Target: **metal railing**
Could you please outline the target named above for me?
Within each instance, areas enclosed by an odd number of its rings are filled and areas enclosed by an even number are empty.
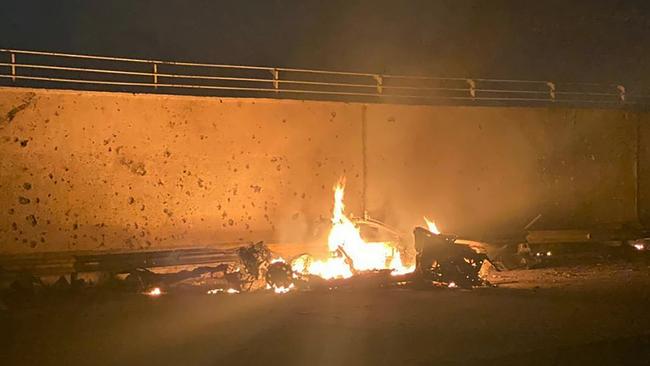
[[[618,84],[572,83],[560,83],[548,81],[462,78],[445,78],[287,68],[167,61],[8,49],[0,49],[0,84],[6,85],[45,87],[69,87],[138,92],[156,92],[180,94],[195,94],[199,92],[222,96],[261,96],[285,98],[310,98],[422,103],[512,103],[633,105],[650,103],[650,95]]]

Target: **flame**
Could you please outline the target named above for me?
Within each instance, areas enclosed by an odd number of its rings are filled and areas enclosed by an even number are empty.
[[[207,294],[216,294],[221,293],[236,294],[240,292],[240,291],[233,288],[229,288],[225,290],[222,288],[218,288],[216,289],[212,289],[207,291]]]
[[[317,260],[309,261],[305,258],[299,258],[293,261],[292,266],[292,270],[297,273],[306,273],[320,277],[324,279],[345,278],[352,277],[353,273],[349,265],[345,262],[345,258],[340,256],[336,256],[333,253],[330,257],[324,260]]]
[[[344,184],[342,180],[334,189],[334,205],[332,215],[332,226],[328,238],[329,257],[325,259],[308,261],[304,258],[299,258],[292,263],[293,272],[312,274],[327,279],[352,277],[356,271],[364,271],[388,269],[393,270],[393,274],[402,274],[414,271],[414,266],[405,266],[402,262],[400,253],[391,242],[364,242],[358,227],[344,214]]]
[[[154,297],[160,296],[162,294],[162,290],[158,287],[154,287],[156,288],[153,288],[147,292],[146,291],[146,295]]]
[[[441,233],[434,222],[427,219],[427,217],[423,217],[427,225],[428,230],[432,233],[437,235],[441,234]]]
[[[276,294],[285,294],[292,290],[295,287],[293,283],[288,286],[289,287],[279,286],[274,286],[273,289]]]

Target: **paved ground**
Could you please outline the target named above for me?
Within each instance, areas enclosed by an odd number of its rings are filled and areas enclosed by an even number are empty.
[[[580,267],[498,273],[491,278],[501,286],[468,291],[445,289],[427,291],[402,289],[290,293],[286,295],[263,293],[231,295],[168,294],[158,298],[124,294],[86,293],[72,297],[51,297],[0,312],[2,338],[0,360],[1,365],[351,365],[429,365],[484,364],[507,365],[650,364],[650,270],[647,264]]]

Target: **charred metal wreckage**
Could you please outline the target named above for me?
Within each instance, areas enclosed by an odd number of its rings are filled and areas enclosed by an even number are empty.
[[[127,253],[85,256],[81,255],[73,256],[64,267],[72,271],[67,275],[59,275],[57,280],[47,285],[40,279],[54,274],[36,266],[31,267],[33,272],[26,270],[15,272],[9,287],[14,294],[28,294],[42,290],[74,290],[96,285],[149,294],[159,294],[182,286],[210,288],[212,292],[242,292],[260,289],[273,289],[277,292],[285,292],[290,289],[311,290],[358,287],[384,287],[410,285],[417,286],[428,285],[469,288],[488,284],[478,273],[485,262],[489,260],[485,253],[480,253],[468,245],[456,243],[456,237],[452,235],[436,234],[418,226],[414,231],[416,270],[401,274],[392,273],[389,269],[366,271],[353,271],[352,277],[325,279],[318,276],[294,271],[291,265],[297,260],[306,260],[306,255],[301,255],[287,261],[277,258],[263,242],[221,251],[192,249],[191,254],[186,251],[162,251],[143,253]],[[353,269],[352,260],[341,246],[336,252]],[[89,280],[81,274],[85,271],[101,274]],[[5,269],[3,274],[6,280],[11,273]],[[180,267],[188,268],[191,264],[193,269],[173,270]],[[169,269],[161,272],[160,267]]]

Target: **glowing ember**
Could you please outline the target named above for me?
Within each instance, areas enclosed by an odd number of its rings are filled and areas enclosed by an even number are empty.
[[[645,247],[643,243],[637,243],[633,245],[634,248],[640,251],[645,249]]]
[[[287,287],[282,286],[278,287],[274,287],[273,289],[276,294],[285,294],[292,290],[295,287],[293,286],[295,285],[291,284]]]
[[[161,295],[162,293],[161,289],[158,287],[156,287],[147,292],[145,293],[149,296],[156,297]]]
[[[304,257],[296,259],[292,264],[293,272],[312,274],[326,279],[343,278],[349,278],[357,271],[364,271],[388,269],[400,274],[412,272],[415,266],[407,267],[403,265],[399,251],[389,242],[367,242],[362,239],[359,229],[344,213],[344,183],[339,183],[334,190],[334,206],[332,216],[332,226],[328,238],[328,247],[330,254],[328,258],[321,260],[310,260]]]
[[[207,294],[215,294],[222,293],[235,294],[239,293],[239,291],[235,289],[231,288],[225,290],[221,288],[217,288],[219,289],[212,289],[207,291]]]
[[[434,222],[429,220],[425,217],[424,218],[424,219],[427,225],[428,230],[432,233],[437,235],[441,234],[441,233]]]

